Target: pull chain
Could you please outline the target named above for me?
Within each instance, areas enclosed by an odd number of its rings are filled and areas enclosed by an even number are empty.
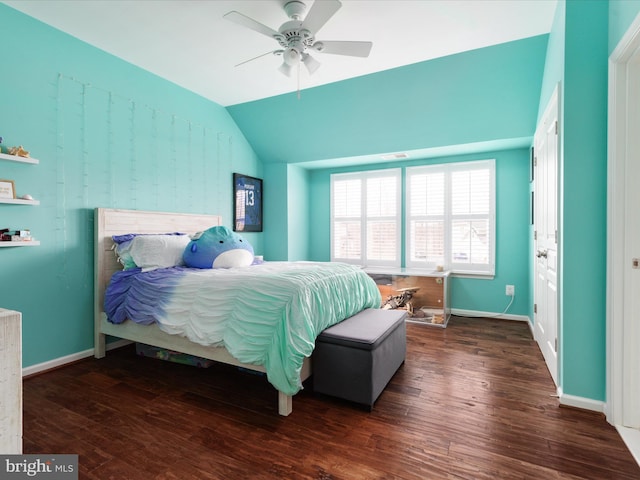
[[[301,97],[300,90],[300,61],[298,61],[297,66],[297,98],[299,101]]]

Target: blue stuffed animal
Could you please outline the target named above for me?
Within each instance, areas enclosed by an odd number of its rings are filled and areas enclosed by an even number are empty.
[[[193,238],[187,246],[183,254],[183,258],[185,265],[189,267],[205,269],[214,268],[226,268],[248,266],[254,262],[254,251],[252,246],[238,234],[223,226],[214,226],[195,236]]]

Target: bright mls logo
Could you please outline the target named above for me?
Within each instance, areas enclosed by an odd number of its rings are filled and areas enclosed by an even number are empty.
[[[78,480],[78,455],[72,455],[66,454],[64,455],[0,455],[0,480],[37,479],[45,478],[49,480]]]

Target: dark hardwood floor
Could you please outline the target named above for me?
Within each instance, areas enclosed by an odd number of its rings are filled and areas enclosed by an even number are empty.
[[[181,480],[226,479],[640,479],[640,470],[618,435],[601,414],[559,406],[552,380],[526,324],[520,322],[452,317],[447,330],[408,323],[408,357],[370,412],[344,401],[313,394],[311,382],[295,397],[290,417],[277,416],[277,394],[263,377],[220,364],[204,369],[135,356],[133,345],[110,352],[101,360],[89,359],[24,380],[24,453],[79,453],[80,479],[177,479]]]

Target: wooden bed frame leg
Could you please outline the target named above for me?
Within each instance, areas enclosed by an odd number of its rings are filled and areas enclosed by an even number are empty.
[[[292,411],[292,396],[283,393],[278,390],[278,411],[279,415],[284,416],[288,416]]]
[[[106,335],[98,332],[96,332],[94,342],[94,357],[98,359],[105,357],[106,353]]]

